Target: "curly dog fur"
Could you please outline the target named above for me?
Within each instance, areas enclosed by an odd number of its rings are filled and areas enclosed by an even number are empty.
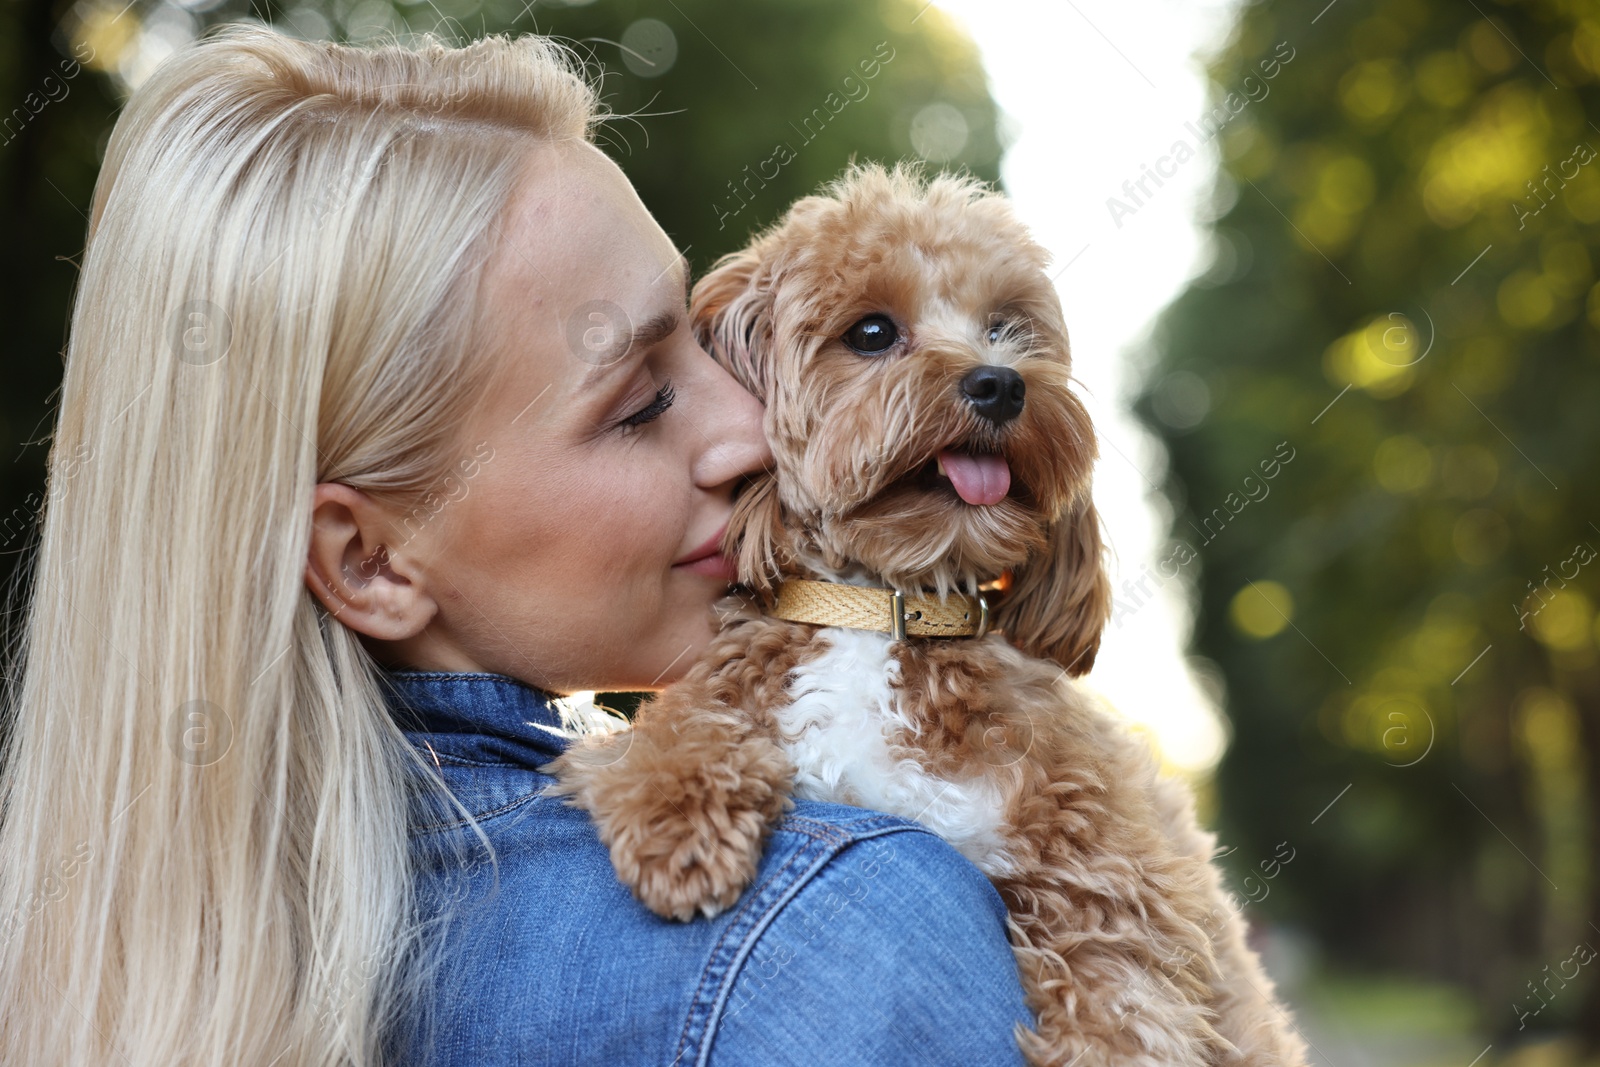
[[[726,619],[709,650],[682,679],[641,707],[632,730],[577,742],[553,765],[558,793],[591,811],[621,878],[653,912],[681,920],[727,908],[753,876],[770,827],[797,794],[919,818],[985,870],[1008,905],[1010,936],[1037,1028],[1016,1033],[1030,1063],[1090,1067],[1196,1065],[1298,1067],[1306,1050],[1244,936],[1245,924],[1212,861],[1216,839],[1197,824],[1189,789],[1159,775],[1150,749],[1073,679],[1091,668],[1111,601],[1090,485],[1096,443],[1087,413],[1072,391],[1069,344],[1046,258],[1004,198],[973,179],[868,165],[851,168],[697,283],[690,312],[704,346],[766,405],[764,425],[777,463],[740,493],[723,549],[738,560],[742,590],[718,606]],[[1002,585],[991,634],[979,639],[910,638],[791,622],[761,614],[780,579],[792,576],[946,594]],[[1010,368],[1011,409],[976,402],[968,373],[979,367]],[[971,504],[974,468],[1010,477],[1002,498]]]

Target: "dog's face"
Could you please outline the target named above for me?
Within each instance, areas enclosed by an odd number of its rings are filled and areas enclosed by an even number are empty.
[[[925,184],[912,171],[856,167],[822,196],[801,199],[777,226],[722,262],[696,286],[690,311],[703,344],[767,405],[765,424],[776,462],[774,483],[740,509],[742,578],[762,588],[774,565],[799,562],[821,573],[865,570],[892,587],[971,590],[1011,569],[1036,571],[1040,594],[1075,577],[1043,574],[1049,567],[1077,565],[1103,585],[1098,536],[1075,529],[1095,523],[1087,492],[1096,448],[1087,412],[1069,387],[1070,354],[1058,299],[1045,270],[1047,258],[1004,200],[970,179],[942,176]],[[1097,638],[1109,597],[1084,620]],[[1079,641],[1074,666],[1086,670],[1094,652]]]

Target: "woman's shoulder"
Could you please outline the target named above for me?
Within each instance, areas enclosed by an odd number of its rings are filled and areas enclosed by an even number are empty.
[[[607,851],[584,812],[533,793],[512,804],[493,788],[482,799],[498,801],[476,815],[495,852],[468,859],[475,836],[461,826],[422,835],[436,846],[448,837],[462,852],[427,849],[421,896],[447,947],[434,1013],[434,1052],[415,1044],[406,1061],[436,1065],[515,1063],[537,1047],[541,1063],[1019,1063],[1010,1023],[1028,1019],[1006,934],[1004,904],[982,873],[943,840],[912,820],[846,805],[800,800],[773,830],[755,878],[734,905],[714,918],[678,924],[647,911],[614,876]]]
[[[763,1064],[1022,1064],[1013,1026],[1031,1023],[1007,935],[1005,905],[984,874],[945,840],[915,823],[915,832],[874,835],[849,843],[815,871],[764,929],[738,974],[733,977],[706,1064]]]

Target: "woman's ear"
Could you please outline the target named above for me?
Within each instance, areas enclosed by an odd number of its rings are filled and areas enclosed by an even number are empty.
[[[1092,667],[1111,608],[1111,582],[1102,558],[1103,545],[1099,517],[1085,488],[1079,501],[1054,524],[1045,550],[1013,570],[1012,585],[995,611],[994,624],[1023,652],[1058,663],[1072,676],[1084,675]]]
[[[353,631],[383,641],[401,641],[422,631],[438,611],[438,605],[419,583],[420,571],[411,552],[395,554],[390,549],[392,528],[384,509],[366,493],[341,483],[319,483],[314,488],[311,531],[304,577],[305,585],[331,615]]]
[[[748,249],[724,255],[694,286],[690,303],[690,316],[696,340],[751,393],[766,403],[769,397],[772,330],[770,290],[756,284],[763,258]]]

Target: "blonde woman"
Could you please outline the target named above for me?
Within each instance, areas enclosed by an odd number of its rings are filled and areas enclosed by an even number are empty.
[[[547,38],[359,50],[237,27],[172,56],[133,96],[116,124],[93,200],[21,646],[12,650],[0,831],[0,1063],[7,1067],[598,1064],[1019,1063],[1011,1028],[1026,1017],[998,896],[970,863],[913,822],[859,809],[802,802],[774,835],[755,885],[717,920],[664,923],[630,898],[584,814],[541,795],[544,765],[580,730],[606,727],[562,697],[583,689],[654,689],[678,678],[708,641],[730,574],[715,548],[742,480],[769,460],[756,403],[694,343],[685,318],[685,262],[590,135],[601,114],[580,65]]]

